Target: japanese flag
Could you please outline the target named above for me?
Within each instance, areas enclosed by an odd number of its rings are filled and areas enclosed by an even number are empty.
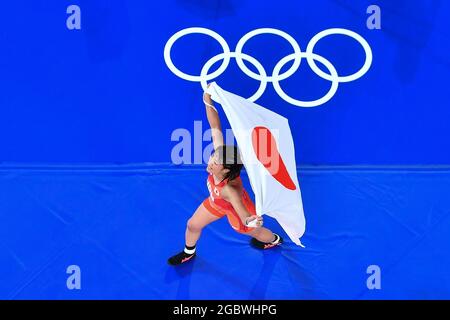
[[[221,105],[231,126],[242,156],[242,160],[248,174],[251,186],[255,195],[255,203],[257,215],[265,214],[276,219],[293,242],[303,247],[299,239],[305,232],[305,221],[300,188],[297,178],[294,145],[292,136],[287,119],[274,112],[220,88],[216,83],[212,83],[207,90],[213,100]]]

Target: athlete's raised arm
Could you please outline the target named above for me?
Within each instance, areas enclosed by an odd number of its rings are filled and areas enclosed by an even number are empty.
[[[214,102],[211,98],[211,95],[205,92],[203,96],[203,100],[205,104],[207,117],[212,131],[212,137],[213,141],[214,149],[224,144],[223,141],[223,135],[221,127],[220,119],[217,111],[214,106]]]

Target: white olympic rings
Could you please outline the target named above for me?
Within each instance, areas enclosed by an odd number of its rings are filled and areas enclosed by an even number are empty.
[[[273,83],[274,89],[282,99],[293,105],[301,107],[316,107],[329,101],[337,91],[339,83],[351,82],[360,78],[370,69],[373,58],[371,47],[365,39],[357,33],[350,30],[339,28],[332,28],[320,32],[312,38],[303,53],[295,39],[285,32],[274,28],[262,28],[251,31],[244,35],[238,42],[235,51],[231,52],[226,40],[217,33],[207,28],[193,27],[180,30],[169,38],[164,49],[164,59],[169,69],[177,76],[187,81],[200,82],[203,89],[207,89],[207,82],[221,75],[229,65],[231,58],[235,58],[238,66],[245,74],[253,79],[260,81],[260,85],[257,92],[247,99],[254,102],[262,96],[269,82]],[[204,65],[199,76],[191,75],[180,71],[173,63],[171,57],[171,49],[175,42],[183,36],[197,33],[204,34],[213,38],[221,45],[223,52],[209,59]],[[365,53],[365,61],[363,66],[353,74],[345,76],[340,76],[330,61],[313,52],[315,45],[324,37],[336,34],[345,35],[354,39],[360,43]],[[311,101],[303,101],[295,99],[289,96],[282,90],[279,82],[286,79],[295,73],[299,68],[302,58],[305,58],[311,69],[320,77],[331,82],[331,86],[328,92],[321,98]],[[244,46],[252,37],[263,34],[273,34],[281,37],[288,41],[295,52],[281,59],[274,68],[272,75],[268,76],[266,71],[258,60],[242,52]],[[209,69],[219,60],[223,60],[219,68],[208,75]],[[280,72],[284,65],[294,59],[292,66],[281,75]],[[255,73],[246,66],[243,59],[254,65],[259,73]],[[325,66],[329,73],[323,71],[316,65],[316,60]]]

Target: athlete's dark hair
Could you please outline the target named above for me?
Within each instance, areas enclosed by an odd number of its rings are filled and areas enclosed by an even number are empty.
[[[243,165],[238,148],[233,145],[221,145],[214,151],[218,153],[219,162],[226,168],[230,171],[225,174],[224,180],[228,179],[230,182],[239,176]]]

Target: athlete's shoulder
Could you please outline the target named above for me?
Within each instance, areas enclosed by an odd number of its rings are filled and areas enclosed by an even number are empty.
[[[239,180],[235,179],[233,180],[228,182],[223,188],[224,192],[228,194],[235,194],[240,195],[242,192],[242,188],[243,190],[242,182]]]
[[[232,186],[233,187],[237,187],[241,188],[243,184],[242,185],[242,181],[240,177],[241,176],[239,176],[234,179],[230,181],[228,181],[228,185]]]

